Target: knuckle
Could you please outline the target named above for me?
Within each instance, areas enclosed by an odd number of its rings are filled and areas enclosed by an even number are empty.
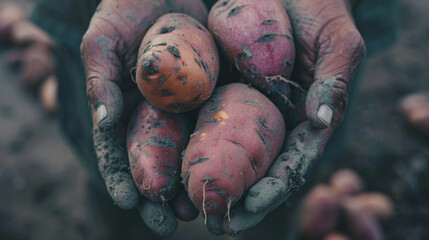
[[[334,101],[338,103],[344,102],[347,96],[348,90],[348,86],[347,81],[340,78],[341,79],[337,79],[333,87]]]
[[[84,56],[85,52],[86,49],[90,48],[91,44],[93,44],[94,41],[92,40],[94,39],[93,35],[89,29],[84,35],[83,34],[82,41],[80,47],[81,55]]]
[[[338,43],[339,41],[342,45],[343,51],[345,51],[349,52],[352,56],[356,56],[357,57],[362,56],[362,58],[365,54],[365,43],[360,33],[355,27],[351,28],[347,28],[342,29],[338,34],[337,39]]]
[[[95,102],[97,99],[97,88],[99,84],[99,79],[95,78],[89,78],[87,82],[87,96],[89,101],[91,102]]]

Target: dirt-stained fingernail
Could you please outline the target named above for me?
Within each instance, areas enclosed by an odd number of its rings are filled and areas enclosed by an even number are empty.
[[[107,116],[107,109],[105,105],[103,104],[101,105],[99,105],[96,111],[96,122],[98,126]]]
[[[318,119],[324,123],[327,127],[330,126],[332,120],[333,112],[332,108],[325,104],[324,104],[319,107],[317,114]]]

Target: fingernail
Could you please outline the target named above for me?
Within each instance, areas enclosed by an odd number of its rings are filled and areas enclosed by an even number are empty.
[[[324,123],[327,127],[330,126],[332,120],[333,112],[332,108],[325,104],[319,107],[317,114],[318,119]]]
[[[96,121],[97,125],[101,123],[107,116],[107,109],[105,105],[103,104],[99,106],[96,111]]]

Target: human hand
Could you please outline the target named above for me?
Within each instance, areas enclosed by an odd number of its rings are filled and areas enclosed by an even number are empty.
[[[86,71],[87,83],[87,92],[92,113],[94,142],[95,150],[99,165],[100,173],[106,184],[107,189],[115,205],[125,209],[135,208],[139,202],[139,194],[130,172],[125,143],[125,133],[126,125],[135,107],[140,101],[142,97],[137,88],[131,80],[130,70],[136,65],[138,50],[145,33],[158,17],[171,11],[187,13],[200,21],[205,22],[207,17],[207,11],[201,1],[196,0],[191,4],[184,5],[181,0],[172,1],[168,0],[159,1],[145,0],[103,0],[98,7],[83,38],[81,49],[82,57]],[[161,235],[168,235],[172,229],[158,229],[156,224],[148,224],[155,222],[156,214],[161,215],[165,222],[171,222],[174,230],[176,219],[165,219],[174,216],[171,210],[159,204],[143,201],[139,206],[144,222],[154,231]],[[152,214],[143,214],[148,211]]]
[[[348,92],[353,73],[365,54],[365,45],[353,21],[349,0],[282,0],[283,5],[287,11],[293,26],[296,51],[296,61],[292,79],[300,85],[300,89],[295,89],[296,95],[304,95],[302,102],[295,102],[297,110],[291,114],[295,127],[287,138],[286,144],[283,153],[275,161],[266,176],[249,189],[243,206],[238,206],[231,212],[229,221],[221,218],[209,219],[209,229],[213,232],[220,233],[225,232],[231,235],[235,235],[257,224],[270,212],[286,200],[291,193],[298,190],[305,181],[305,177],[315,160],[319,158],[334,129],[341,122],[346,105]],[[305,95],[299,92],[305,90]]]

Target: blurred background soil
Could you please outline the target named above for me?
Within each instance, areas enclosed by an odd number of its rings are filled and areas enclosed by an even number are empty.
[[[313,174],[307,184],[307,188],[313,184],[326,181],[334,170],[346,167],[354,169],[364,178],[366,190],[383,192],[391,197],[395,204],[395,217],[383,226],[387,239],[405,239],[410,240],[429,239],[429,146],[429,139],[409,126],[398,110],[397,104],[403,96],[414,92],[429,91],[429,0],[410,0],[401,2],[400,11],[400,30],[396,44],[388,50],[374,56],[365,63],[365,71],[358,85],[358,93],[351,107],[351,116],[348,121],[345,133],[350,143],[347,153],[334,163],[322,164],[313,169]],[[88,184],[89,178],[84,168],[76,158],[63,138],[55,118],[46,115],[35,97],[28,94],[22,87],[18,73],[7,67],[5,56],[7,49],[3,48],[0,52],[0,227],[0,239],[105,239],[136,234],[144,225],[135,212],[129,222],[117,222],[124,213],[119,209],[111,208],[111,202],[100,195]],[[190,239],[189,230],[204,233],[206,229],[201,225],[181,224],[176,234],[176,239]],[[25,3],[28,10],[32,8],[26,1],[22,0],[16,2]],[[191,239],[201,239],[201,235],[196,234]],[[113,228],[119,224],[123,227],[117,231]]]

